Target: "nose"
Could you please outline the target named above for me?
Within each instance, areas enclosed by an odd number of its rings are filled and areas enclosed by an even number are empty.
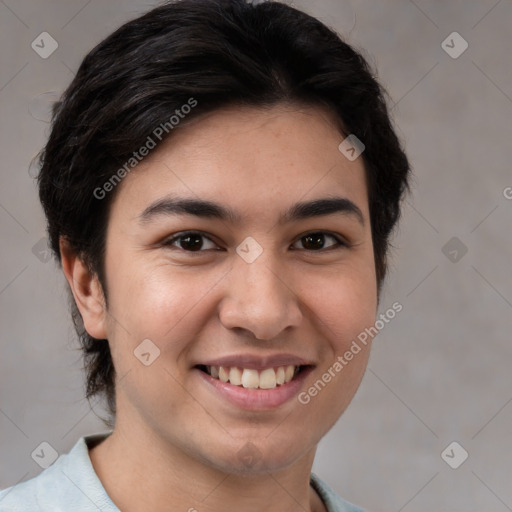
[[[298,327],[302,319],[299,297],[294,292],[293,280],[290,272],[285,272],[282,265],[273,258],[262,255],[250,264],[240,258],[236,260],[225,282],[225,296],[221,302],[219,314],[221,322],[227,329],[250,331],[254,337],[260,340],[271,340],[277,338],[281,332],[288,328]]]

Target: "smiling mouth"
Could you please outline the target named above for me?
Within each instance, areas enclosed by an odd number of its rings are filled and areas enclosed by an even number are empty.
[[[232,367],[197,365],[196,367],[213,378],[232,385],[249,389],[272,389],[283,385],[293,380],[303,371],[312,367],[309,365],[300,366],[290,365],[266,368],[261,370]]]

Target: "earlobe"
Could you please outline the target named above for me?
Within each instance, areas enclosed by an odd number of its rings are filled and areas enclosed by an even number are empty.
[[[106,305],[102,288],[97,276],[89,270],[87,266],[75,253],[65,238],[61,236],[59,244],[63,271],[83,320],[85,328],[90,336],[99,339],[108,339],[106,325]]]

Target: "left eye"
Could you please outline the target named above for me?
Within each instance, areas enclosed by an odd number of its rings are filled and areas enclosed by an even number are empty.
[[[176,246],[178,243],[180,248],[188,252],[200,252],[205,248],[202,239],[207,240],[212,246],[205,249],[214,249],[216,245],[212,240],[205,235],[199,232],[185,232],[174,236],[164,242],[164,246]],[[318,252],[325,249],[325,239],[329,238],[335,242],[327,247],[334,247],[339,246],[346,247],[349,245],[340,238],[327,232],[320,231],[309,233],[300,237],[295,243],[302,241],[307,251],[314,252]]]
[[[328,246],[331,247],[342,246],[346,247],[347,245],[342,239],[334,235],[324,232],[321,231],[317,232],[313,232],[302,236],[298,241],[306,241],[304,245],[311,247],[305,249],[309,251],[319,252],[317,249],[321,250],[325,248],[324,243],[325,238],[329,238],[335,241],[335,244]],[[316,249],[312,249],[311,246],[316,247]],[[320,245],[323,247],[318,247]]]

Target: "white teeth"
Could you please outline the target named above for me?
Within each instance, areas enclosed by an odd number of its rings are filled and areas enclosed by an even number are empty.
[[[242,372],[236,367],[232,367],[229,372],[229,380],[231,384],[236,385],[241,385],[242,383]]]
[[[259,377],[259,387],[262,389],[271,389],[276,387],[276,373],[273,368],[269,368],[262,371]]]
[[[259,380],[258,371],[253,369],[244,369],[242,375],[242,384],[244,388],[248,388],[255,389],[259,387]]]
[[[228,382],[229,380],[229,374],[223,366],[219,367],[219,379],[223,382]]]
[[[291,365],[289,365],[286,367],[285,374],[285,382],[287,382],[291,381],[294,375],[295,367]]]
[[[213,378],[217,378],[223,382],[238,386],[242,386],[249,389],[271,389],[291,381],[295,375],[297,367],[293,365],[288,365],[275,368],[267,368],[260,371],[253,369],[241,369],[237,367],[208,366],[207,371]]]

